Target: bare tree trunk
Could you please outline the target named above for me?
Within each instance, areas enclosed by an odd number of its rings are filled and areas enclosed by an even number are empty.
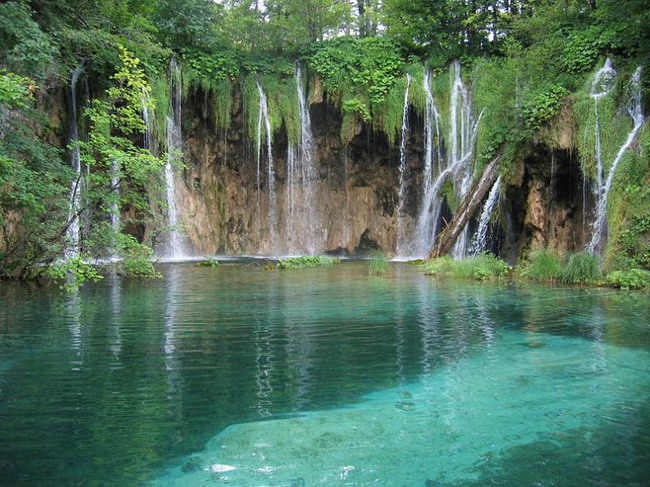
[[[495,182],[498,176],[498,169],[501,158],[501,152],[499,152],[485,168],[479,180],[474,183],[462,201],[453,218],[438,236],[436,244],[430,253],[428,258],[437,258],[449,252],[453,247],[456,241],[467,224],[479,208],[485,197]]]

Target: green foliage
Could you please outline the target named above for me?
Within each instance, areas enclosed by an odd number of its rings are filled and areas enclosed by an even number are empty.
[[[319,255],[321,256],[303,256],[278,260],[277,269],[293,269],[311,267],[331,266],[332,265],[339,262],[339,259],[333,258],[334,257]]]
[[[67,219],[67,185],[62,184],[71,177],[70,171],[60,162],[58,151],[43,140],[44,121],[31,106],[33,99],[32,92],[36,89],[30,79],[12,73],[0,74],[0,108],[3,112],[0,122],[0,208],[0,277],[26,277],[38,271],[38,264],[51,262],[62,250],[61,239]]]
[[[17,75],[17,74],[0,70],[0,107],[2,103],[15,108],[26,108],[33,99],[32,91],[36,89],[32,81],[28,78]]]
[[[427,261],[422,266],[425,273],[432,276],[441,277],[468,278],[481,281],[494,280],[505,277],[512,269],[506,263],[490,253],[485,252],[462,260],[455,260],[449,256],[445,256]]]
[[[49,266],[46,271],[47,275],[53,280],[61,282],[60,288],[68,292],[72,292],[78,289],[86,282],[96,282],[104,278],[95,267],[87,263],[80,257],[75,257],[59,261]]]
[[[557,84],[551,84],[550,86],[542,88],[541,90],[530,93],[522,102],[521,110],[526,126],[537,131],[545,124],[558,114],[565,97],[570,93],[567,89]]]
[[[357,39],[351,38],[339,38],[314,45],[307,57],[308,67],[320,76],[331,95],[337,97],[344,102],[355,97],[366,98],[371,107],[384,101],[395,81],[403,74],[404,62],[395,43],[391,39],[378,37]]]
[[[52,69],[57,51],[50,38],[33,19],[33,13],[28,2],[20,1],[13,1],[0,3],[0,65],[12,71],[39,79],[45,79]]]
[[[627,271],[614,271],[606,275],[605,282],[608,286],[624,289],[646,289],[650,288],[650,271],[638,269],[631,269]]]
[[[545,249],[541,249],[531,252],[527,261],[523,263],[519,271],[521,275],[533,281],[546,282],[551,282],[558,281],[562,271],[561,257],[551,250]]]
[[[389,264],[387,260],[386,255],[380,252],[375,252],[370,255],[368,263],[368,271],[369,275],[373,275],[377,276],[385,274],[389,268]]]
[[[93,104],[84,112],[89,120],[89,132],[87,141],[79,143],[84,166],[89,169],[88,182],[85,198],[90,206],[100,209],[103,214],[109,214],[116,205],[119,210],[123,205],[134,209],[141,215],[147,215],[152,210],[143,190],[145,186],[153,190],[152,184],[160,173],[165,163],[164,159],[155,157],[148,150],[138,147],[127,136],[140,138],[145,129],[141,114],[142,106],[142,99],[149,99],[150,89],[138,59],[133,57],[125,50],[121,51],[122,64],[113,77],[114,83],[106,92],[106,98],[94,100]],[[114,184],[119,188],[119,192],[115,190]],[[93,249],[96,253],[101,249]]]
[[[204,257],[204,260],[196,263],[195,266],[200,267],[206,267],[210,268],[219,267],[220,263],[215,259],[208,257]]]

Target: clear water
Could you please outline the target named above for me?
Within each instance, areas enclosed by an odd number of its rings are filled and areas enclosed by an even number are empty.
[[[191,264],[161,265],[166,279],[149,283],[109,279],[67,297],[55,289],[0,283],[0,486],[397,486],[643,486],[650,476],[650,301],[647,297],[604,290],[437,282],[408,265],[395,265],[385,277],[368,277],[366,263],[347,262],[328,268],[265,272],[259,264],[225,264],[215,269],[196,268]]]

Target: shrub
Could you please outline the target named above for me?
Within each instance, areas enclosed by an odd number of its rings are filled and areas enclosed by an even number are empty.
[[[650,271],[639,269],[633,269],[626,271],[613,271],[606,276],[605,281],[608,286],[624,289],[646,289],[650,288]]]
[[[149,247],[138,242],[133,236],[121,234],[119,242],[121,249],[121,253],[124,257],[121,267],[122,273],[128,276],[149,278],[153,279],[163,277],[160,273],[156,271],[152,261],[153,257],[153,250]]]
[[[521,275],[531,280],[545,282],[554,281],[558,281],[561,271],[561,266],[560,257],[552,250],[542,249],[531,252],[528,261],[524,263],[521,271]]]
[[[389,265],[385,255],[380,252],[376,252],[370,255],[370,259],[368,263],[368,273],[371,275],[381,275],[386,273],[388,269]]]
[[[330,266],[340,261],[338,259],[328,256],[302,256],[300,257],[288,258],[279,260],[277,264],[278,269],[290,269],[325,266]]]

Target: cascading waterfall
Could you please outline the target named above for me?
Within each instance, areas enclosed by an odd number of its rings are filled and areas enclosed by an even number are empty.
[[[121,228],[120,207],[119,203],[120,193],[119,189],[120,175],[120,168],[117,161],[113,160],[110,170],[111,183],[111,191],[113,194],[114,200],[110,206],[111,229],[115,235],[119,232]],[[117,243],[115,240],[112,244],[112,258],[115,259],[118,257],[117,252]]]
[[[303,84],[301,67],[297,65],[295,73],[301,130],[298,148],[290,143],[287,154],[287,181],[286,185],[287,201],[287,207],[285,212],[288,247],[284,250],[291,254],[298,253],[316,254],[323,247],[320,236],[320,213],[317,201],[317,189],[318,177],[314,160],[314,143],[308,102]]]
[[[604,65],[596,74],[592,85],[591,96],[594,100],[595,112],[595,131],[594,135],[595,147],[596,177],[597,178],[595,191],[597,199],[601,193],[603,188],[604,172],[602,161],[601,133],[599,107],[600,99],[610,93],[614,86],[616,74],[615,70],[612,68],[610,59],[607,58]]]
[[[277,211],[276,206],[277,196],[275,192],[275,178],[272,147],[272,132],[268,109],[267,97],[260,83],[256,82],[259,95],[259,110],[257,140],[257,171],[258,209],[258,219],[260,206],[259,201],[261,182],[262,137],[262,128],[264,128],[266,139],[266,164],[268,207],[268,231],[271,241],[271,251],[274,251],[277,244]]]
[[[491,189],[480,216],[478,228],[473,237],[469,252],[472,255],[485,251],[487,248],[487,236],[489,221],[498,201],[501,182],[501,176],[499,176]]]
[[[83,66],[79,65],[72,73],[70,87],[70,115],[69,144],[71,144],[70,159],[70,165],[77,177],[70,183],[69,200],[69,209],[68,226],[66,234],[67,238],[67,247],[65,251],[65,258],[71,258],[76,257],[79,253],[80,231],[80,223],[79,212],[81,207],[82,177],[81,158],[80,149],[78,145],[79,137],[77,115],[77,87],[80,76],[83,70]]]
[[[416,241],[414,248],[417,257],[426,257],[435,239],[442,202],[439,193],[445,181],[449,179],[453,181],[458,199],[462,199],[469,189],[472,177],[472,167],[475,143],[481,115],[474,119],[469,92],[462,80],[460,63],[456,60],[451,67],[452,86],[449,109],[449,131],[447,135],[447,156],[446,161],[442,158],[440,126],[440,117],[431,90],[431,79],[429,70],[425,75],[425,91],[427,99],[425,118],[425,163],[423,197],[417,221]],[[466,227],[453,250],[453,257],[462,259],[467,252],[468,229]],[[438,175],[434,179],[433,156],[438,156]]]
[[[596,208],[594,219],[592,225],[592,237],[587,247],[587,251],[593,254],[597,251],[600,243],[604,236],[606,224],[607,202],[609,193],[614,177],[616,169],[626,151],[634,141],[645,120],[642,110],[641,89],[641,78],[642,70],[639,66],[630,80],[628,88],[628,103],[627,110],[633,122],[633,127],[624,143],[620,148],[616,156],[609,169],[607,177],[598,190]]]
[[[146,93],[141,97],[142,111],[142,118],[144,122],[145,126],[145,130],[143,134],[143,145],[144,149],[151,151],[153,150],[153,129],[152,127],[153,111],[151,107],[150,96]]]
[[[444,170],[442,166],[444,162],[441,149],[440,116],[431,87],[432,77],[430,68],[427,68],[424,75],[424,89],[426,98],[424,128],[425,144],[425,152],[422,199],[417,219],[415,242],[413,243],[414,257],[425,257],[429,248],[432,244],[436,232],[440,208],[437,197],[442,181],[436,181],[434,175]],[[437,166],[434,168],[434,159]]]
[[[181,114],[182,104],[182,77],[181,68],[173,57],[170,63],[170,87],[171,91],[170,102],[170,114],[166,117],[167,127],[167,158],[165,168],[166,197],[167,209],[167,222],[169,229],[167,245],[164,256],[171,258],[179,258],[186,255],[184,240],[183,236],[179,228],[179,224],[176,189],[176,183],[175,164],[178,160],[182,151]]]
[[[400,160],[399,167],[399,183],[397,213],[397,241],[396,252],[398,256],[406,256],[410,255],[410,249],[406,248],[408,240],[404,227],[405,227],[405,211],[407,192],[408,166],[407,159],[407,147],[409,128],[409,92],[412,79],[410,74],[407,74],[407,82],[404,97],[402,120],[400,148],[399,156]]]
[[[450,134],[449,139],[451,148],[450,153],[449,167],[454,169],[454,184],[459,201],[465,196],[470,187],[472,176],[473,153],[481,114],[475,121],[473,116],[470,95],[461,77],[461,67],[457,60],[452,65],[452,71],[454,80],[452,89],[450,107]],[[467,225],[457,240],[452,253],[454,258],[464,258],[467,252],[468,228]]]

